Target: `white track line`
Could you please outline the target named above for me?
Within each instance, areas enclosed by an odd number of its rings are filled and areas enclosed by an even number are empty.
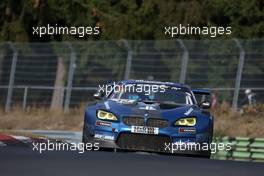
[[[0,147],[3,147],[8,146],[6,144],[0,141]]]
[[[24,143],[31,143],[32,141],[33,140],[29,137],[21,136],[11,135],[11,137],[15,138],[15,139],[20,141]]]

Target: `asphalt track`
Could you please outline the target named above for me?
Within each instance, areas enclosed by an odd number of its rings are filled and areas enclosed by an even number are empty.
[[[78,152],[62,151],[51,151],[40,154],[27,147],[18,147],[12,146],[10,147],[0,147],[0,176],[49,176],[53,175],[60,176],[76,176],[83,175],[87,176],[100,175],[108,176],[113,175],[138,176],[136,175],[155,176],[157,175],[162,176],[166,175],[175,176],[200,176],[198,175],[207,176],[264,176],[264,163],[245,162],[233,161],[216,160],[178,156],[156,155],[133,153],[96,152],[86,152],[80,155]]]

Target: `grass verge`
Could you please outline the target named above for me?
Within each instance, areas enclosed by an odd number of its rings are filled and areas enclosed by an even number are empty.
[[[69,113],[66,114],[59,110],[50,110],[43,108],[28,108],[25,113],[20,107],[14,107],[9,113],[5,113],[3,108],[0,109],[0,130],[21,130],[30,129],[53,130],[57,130],[82,131],[83,117],[85,106],[81,106],[80,108],[75,108],[71,109]],[[255,107],[245,107],[239,112],[235,112],[231,109],[229,104],[223,103],[216,109],[211,112],[214,114],[215,119],[214,132],[215,136],[227,136],[256,137],[264,137],[264,105],[259,105]]]

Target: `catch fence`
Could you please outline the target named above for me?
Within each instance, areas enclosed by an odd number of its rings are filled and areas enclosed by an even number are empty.
[[[92,95],[97,88],[99,84],[103,84],[108,80],[116,81],[126,79],[140,79],[166,81],[170,81],[184,83],[194,88],[208,88],[216,95],[219,102],[227,101],[235,108],[240,107],[246,103],[244,91],[249,88],[256,94],[257,103],[264,103],[264,39],[247,40],[231,39],[229,40],[175,40],[153,41],[130,41],[126,40],[114,41],[61,42],[59,43],[0,43],[0,103],[7,111],[15,105],[22,106],[24,109],[29,106],[62,107],[66,110],[70,107],[77,106],[81,104],[92,100]]]

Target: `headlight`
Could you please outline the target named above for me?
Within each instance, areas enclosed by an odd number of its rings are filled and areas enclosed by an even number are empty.
[[[191,117],[189,118],[182,118],[176,121],[175,124],[177,126],[195,126],[196,122],[196,118],[195,117]]]
[[[113,114],[109,112],[101,110],[98,110],[97,113],[97,118],[104,120],[111,120],[116,121],[117,119],[117,117]]]

